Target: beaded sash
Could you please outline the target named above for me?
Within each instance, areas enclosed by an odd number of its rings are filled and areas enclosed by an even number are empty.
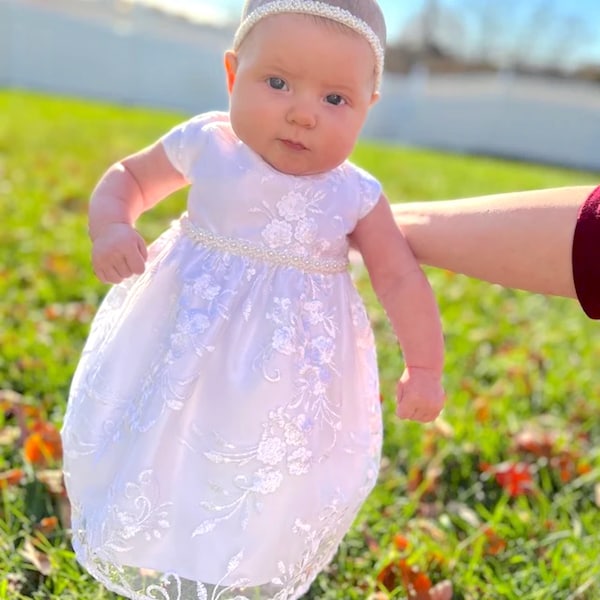
[[[199,227],[191,222],[186,212],[179,221],[182,231],[192,240],[199,245],[231,254],[237,256],[260,260],[275,266],[290,267],[303,271],[313,273],[329,274],[340,273],[346,271],[349,263],[347,258],[337,259],[320,258],[312,256],[302,256],[284,251],[266,248],[242,239],[231,238],[219,235]]]

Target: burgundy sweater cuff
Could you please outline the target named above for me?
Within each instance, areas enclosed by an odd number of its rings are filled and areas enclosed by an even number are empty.
[[[593,319],[600,319],[600,185],[591,193],[582,206],[579,212],[574,234],[572,254],[573,279],[578,299],[586,315]]]

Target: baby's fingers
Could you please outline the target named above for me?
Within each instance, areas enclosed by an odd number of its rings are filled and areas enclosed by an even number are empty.
[[[397,409],[397,416],[401,419],[411,420],[423,423],[434,421],[439,415],[442,409],[435,408],[427,405],[415,406],[407,402],[399,403]]]
[[[124,258],[126,268],[129,276],[133,274],[142,274],[145,269],[145,260],[147,256],[147,251],[145,245],[143,245],[143,251],[141,245],[139,243],[134,252],[128,253]]]
[[[95,242],[92,251],[92,263],[94,271],[99,279],[105,283],[117,284],[135,274],[144,273],[147,250],[142,237],[135,233],[137,239],[131,236],[127,239],[100,239]]]
[[[444,401],[444,395],[442,391],[436,390],[430,394],[415,393],[411,386],[406,386],[403,382],[399,382],[397,389],[397,416],[401,419],[406,419],[424,423],[433,421],[437,418],[443,409]]]
[[[125,261],[123,260],[119,263],[93,263],[93,268],[98,279],[104,283],[111,284],[117,284],[121,282],[132,274],[131,270]]]
[[[137,248],[142,259],[142,261],[144,264],[148,257],[148,252],[146,244],[143,238],[138,234],[137,244]],[[143,272],[143,267],[142,270]]]

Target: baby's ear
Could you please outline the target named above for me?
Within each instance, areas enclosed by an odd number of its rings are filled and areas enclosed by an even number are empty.
[[[233,87],[236,75],[238,63],[238,58],[236,53],[232,50],[228,50],[225,54],[224,59],[228,92],[231,94]]]
[[[369,106],[372,107],[380,98],[380,93],[379,91],[375,91],[372,96],[371,99]]]

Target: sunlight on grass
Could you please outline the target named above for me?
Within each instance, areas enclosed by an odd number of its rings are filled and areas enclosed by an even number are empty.
[[[397,420],[393,414],[393,392],[403,359],[363,272],[356,273],[378,337],[386,431],[381,479],[332,564],[313,585],[307,599],[332,600],[407,598],[407,588],[427,599],[429,586],[445,578],[453,582],[456,599],[600,599],[598,550],[600,525],[600,381],[598,377],[597,325],[585,319],[574,302],[511,291],[433,269],[427,269],[441,307],[447,345],[445,383],[449,397],[443,418],[427,427]],[[2,224],[0,272],[0,599],[113,599],[76,565],[69,543],[66,502],[60,478],[60,446],[56,436],[64,411],[69,383],[94,312],[107,289],[92,276],[86,232],[87,198],[98,177],[112,161],[149,143],[183,118],[179,115],[5,91],[0,93],[0,216]],[[391,201],[438,199],[593,182],[598,175],[520,163],[363,143],[353,158],[381,179]],[[142,218],[140,228],[148,239],[155,237],[184,206],[184,193],[179,193]]]

